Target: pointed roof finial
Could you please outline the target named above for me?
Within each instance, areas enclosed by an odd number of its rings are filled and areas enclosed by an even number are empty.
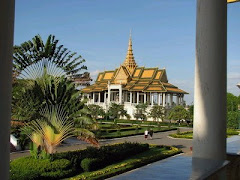
[[[126,58],[123,64],[129,71],[131,74],[132,74],[134,70],[137,66],[137,65],[134,59],[132,45],[132,32],[130,28],[130,35],[129,40],[127,53]]]

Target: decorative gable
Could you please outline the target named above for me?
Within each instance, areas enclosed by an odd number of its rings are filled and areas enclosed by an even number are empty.
[[[120,67],[117,72],[114,79],[114,83],[117,84],[127,84],[129,80],[130,75],[129,74],[127,70],[124,66],[120,66]]]

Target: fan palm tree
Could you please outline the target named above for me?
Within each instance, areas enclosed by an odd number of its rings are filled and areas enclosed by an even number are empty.
[[[81,95],[79,91],[75,87],[74,83],[70,81],[65,77],[65,73],[58,67],[52,63],[46,60],[42,60],[38,62],[29,66],[23,70],[19,74],[17,82],[13,85],[13,103],[12,103],[14,119],[26,119],[31,115],[39,112],[37,111],[47,105],[56,105],[61,104],[71,116],[75,116],[79,109],[83,108],[84,104],[81,100]],[[31,111],[26,112],[27,108]],[[31,116],[35,119],[36,119],[36,116]]]
[[[73,75],[78,74],[79,71],[83,69],[87,69],[87,67],[81,64],[86,61],[81,57],[81,55],[76,56],[77,52],[72,52],[63,46],[58,44],[59,40],[56,40],[54,35],[49,35],[45,43],[43,41],[40,35],[36,35],[36,36],[32,38],[32,40],[27,41],[18,46],[14,46],[13,61],[13,72],[14,74],[19,73],[26,68],[31,65],[40,61],[44,58],[47,58],[48,61],[53,63],[60,67],[65,71],[67,75]]]
[[[29,124],[26,126],[28,127],[33,131],[28,134],[27,134],[31,140],[35,143],[38,148],[42,148],[40,149],[43,150],[48,154],[51,154],[55,152],[56,148],[61,142],[70,137],[74,135],[74,133],[73,122],[68,120],[68,118],[67,114],[61,106],[49,106],[44,109],[41,111],[42,118],[35,121],[33,121]]]
[[[39,127],[38,133],[31,134],[31,138],[33,142],[39,146],[43,146],[39,135],[43,136],[43,134],[53,134],[54,138],[58,137],[53,132],[52,126],[49,125],[49,121],[41,121],[46,116],[42,113],[42,109],[53,106],[56,107],[61,106],[62,111],[66,112],[68,115],[67,120],[73,124],[77,131],[74,131],[74,135],[77,135],[79,139],[98,145],[98,141],[95,139],[95,135],[88,129],[91,129],[91,125],[95,123],[89,114],[86,110],[85,102],[81,100],[81,93],[75,88],[75,84],[67,79],[64,72],[58,67],[53,63],[46,60],[42,60],[25,68],[19,75],[17,82],[14,87],[14,92],[12,108],[13,106],[13,117],[18,117],[17,119],[29,120],[35,128],[35,132]],[[50,148],[49,152],[52,152],[51,148],[55,146],[53,143],[50,147],[48,142],[43,145]],[[54,127],[60,128],[55,123]],[[47,119],[53,119],[49,115]],[[47,112],[46,114],[51,114],[53,113]],[[53,121],[51,120],[51,124]]]

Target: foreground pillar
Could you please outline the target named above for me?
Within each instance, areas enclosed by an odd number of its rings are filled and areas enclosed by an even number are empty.
[[[197,3],[196,52],[195,77],[194,106],[194,123],[193,146],[193,168],[196,173],[205,173],[202,171],[208,171],[213,169],[226,159],[226,154],[226,68],[227,46],[227,0],[198,0]]]
[[[14,20],[14,12],[15,0],[1,0],[0,3],[0,27],[1,25],[0,32],[0,71],[0,143],[1,141],[0,150],[0,161],[1,159],[0,168],[0,173],[1,179],[5,180],[9,179],[9,171],[10,141],[10,130],[11,108],[12,74],[12,64],[13,42]]]

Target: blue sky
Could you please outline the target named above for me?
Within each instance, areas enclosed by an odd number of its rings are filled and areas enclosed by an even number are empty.
[[[95,79],[98,72],[105,70],[111,70],[119,66],[125,60],[130,29],[132,29],[133,49],[135,59],[139,66],[166,68],[169,82],[190,93],[185,99],[189,105],[193,102],[194,70],[195,56],[196,8],[196,0],[171,0],[167,1],[159,0],[86,0],[43,0],[39,1],[27,0],[16,0],[15,29],[14,44],[18,45],[27,40],[29,40],[37,34],[40,34],[44,40],[50,34],[54,34],[61,44],[71,50],[76,52],[86,59],[86,64],[94,79]],[[228,5],[228,91],[233,93],[239,95],[240,91],[236,86],[240,79],[240,3],[237,3]]]

